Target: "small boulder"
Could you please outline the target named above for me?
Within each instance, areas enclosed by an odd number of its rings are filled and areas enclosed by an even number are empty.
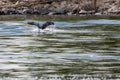
[[[83,10],[79,11],[79,14],[87,14],[87,11]]]

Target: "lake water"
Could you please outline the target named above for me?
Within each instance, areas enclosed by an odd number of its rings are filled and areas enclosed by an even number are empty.
[[[48,78],[46,79],[49,80],[51,79],[48,77],[54,77],[51,80],[64,80],[59,78],[61,77],[64,78],[68,77],[68,78],[77,76],[81,78],[83,80],[82,78],[84,75],[84,80],[92,80],[85,77],[90,76],[92,76],[96,78],[95,80],[120,80],[120,19],[98,18],[89,18],[79,17],[75,18],[65,17],[56,17],[52,19],[54,17],[44,18],[46,19],[37,18],[39,19],[25,17],[20,20],[17,19],[20,17],[11,17],[7,16],[7,20],[6,18],[2,16],[0,22],[0,76],[1,78],[5,77],[14,78],[35,78],[35,77],[39,78],[44,76]],[[34,21],[33,20],[42,24],[47,20],[49,21],[51,20],[55,22],[55,27],[52,31],[48,32],[49,31],[38,33],[35,29],[37,28],[34,26],[26,25],[27,21],[32,21],[30,20]],[[108,79],[102,79],[103,76]],[[79,80],[81,79],[73,79],[75,80]],[[58,78],[54,78],[55,76]],[[31,79],[34,80],[36,79]],[[43,80],[45,79],[40,79]]]

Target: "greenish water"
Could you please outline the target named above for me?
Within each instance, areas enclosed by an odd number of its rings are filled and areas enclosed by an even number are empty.
[[[40,77],[46,75],[47,77],[50,75],[55,76],[53,75],[58,75],[58,77],[61,75],[67,76],[70,75],[74,76],[79,75],[108,75],[117,76],[115,77],[111,77],[110,76],[111,80],[116,80],[120,75],[120,19],[116,17],[104,17],[100,18],[96,17],[68,17],[64,16],[60,17],[50,16],[51,17],[33,16],[28,17],[22,16],[0,16],[0,70],[0,77],[21,77],[19,78]],[[50,21],[51,20],[55,22],[56,27],[55,27],[51,33],[45,32],[39,33],[36,31],[34,26],[30,26],[26,24],[28,20],[33,20],[42,24],[46,21]]]

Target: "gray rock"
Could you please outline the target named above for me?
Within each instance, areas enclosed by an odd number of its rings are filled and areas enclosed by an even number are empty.
[[[41,9],[37,11],[39,12],[38,13],[42,15],[46,15],[50,13],[52,11],[48,9]]]
[[[55,12],[51,12],[49,13],[47,14],[49,15],[55,15]]]
[[[78,13],[81,14],[87,14],[87,11],[83,10],[82,10]]]
[[[55,15],[59,15],[68,13],[67,12],[67,10],[63,9],[56,9],[52,11],[54,14]]]
[[[73,12],[69,13],[68,14],[69,10],[60,8],[61,9],[56,9],[46,10],[49,12],[46,14],[51,15],[62,15],[69,14],[69,15]],[[43,13],[43,10],[42,11]]]
[[[95,13],[95,15],[103,15],[100,13]]]
[[[113,14],[120,14],[120,10],[115,10],[111,11],[108,11],[108,13]]]
[[[67,15],[71,16],[72,14],[73,16],[73,12],[68,12]]]

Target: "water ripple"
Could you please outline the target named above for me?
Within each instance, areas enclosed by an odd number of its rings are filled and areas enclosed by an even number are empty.
[[[115,74],[119,73],[120,65],[119,67],[120,55],[120,37],[119,33],[120,29],[120,20],[113,20],[101,19],[99,20],[85,20],[73,22],[55,22],[56,27],[54,28],[52,33],[47,33],[45,32],[39,33],[35,30],[35,26],[30,26],[25,23],[28,21],[1,21],[0,24],[0,70],[1,70],[0,74],[3,74],[5,77],[4,73],[8,73],[8,76],[25,77],[48,73],[67,74],[71,73],[74,74],[97,74],[95,73],[102,74]],[[42,24],[43,23],[45,22],[42,21],[36,21]]]

